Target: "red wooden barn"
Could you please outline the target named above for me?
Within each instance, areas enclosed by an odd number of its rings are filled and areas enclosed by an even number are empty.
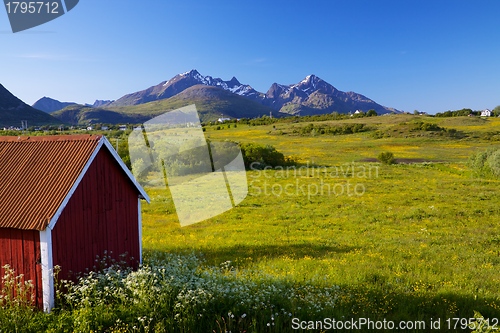
[[[120,254],[126,253],[131,265],[137,266],[141,259],[141,199],[149,200],[148,196],[129,171],[106,137],[94,135],[68,135],[64,136],[22,137],[0,137],[0,267],[9,264],[16,274],[24,274],[24,279],[33,281],[35,289],[35,304],[49,312],[54,303],[53,267],[57,265],[61,267],[59,278],[65,279],[74,273],[83,272],[94,267],[96,256],[102,256],[106,251],[117,260]],[[5,273],[0,268],[0,277]]]

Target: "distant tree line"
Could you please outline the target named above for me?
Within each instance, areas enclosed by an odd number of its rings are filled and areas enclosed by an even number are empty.
[[[462,108],[464,109],[452,111],[450,110],[440,113],[436,113],[435,117],[452,117],[467,116],[471,115],[476,116],[480,116],[482,111],[475,111],[469,108]],[[492,114],[496,117],[500,116],[500,106],[496,106],[492,111]]]
[[[482,113],[479,111],[472,111],[474,110],[467,108],[463,108],[465,109],[457,110],[453,111],[449,110],[445,112],[441,113],[436,113],[435,117],[452,117],[467,116],[471,115],[478,116]]]
[[[366,112],[361,112],[357,114],[342,114],[337,112],[333,112],[329,114],[312,115],[302,116],[294,116],[272,117],[265,115],[259,118],[251,118],[253,119],[244,118],[239,120],[238,123],[245,124],[252,126],[268,125],[272,124],[281,123],[290,123],[311,122],[315,122],[347,119],[378,116],[375,110],[372,109]],[[237,122],[234,120],[230,122]]]
[[[351,134],[368,131],[369,129],[365,124],[357,123],[338,125],[335,126],[323,124],[313,124],[311,123],[307,125],[300,128],[293,128],[292,133],[293,134],[305,136],[327,135],[340,135]]]

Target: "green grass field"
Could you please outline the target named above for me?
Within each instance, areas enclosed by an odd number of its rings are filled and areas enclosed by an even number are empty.
[[[302,175],[284,174],[278,171],[249,171],[250,194],[239,206],[223,214],[192,226],[181,228],[176,218],[174,206],[166,190],[148,189],[153,203],[144,207],[144,246],[146,250],[199,254],[207,265],[216,265],[229,260],[243,277],[261,272],[277,279],[323,287],[336,286],[358,296],[339,299],[331,314],[391,318],[421,319],[461,317],[472,318],[474,309],[494,319],[500,316],[500,279],[498,273],[500,261],[500,206],[497,198],[500,181],[493,179],[478,179],[467,166],[468,157],[476,152],[500,145],[486,134],[500,130],[500,119],[458,118],[426,118],[403,115],[328,122],[331,126],[348,122],[363,123],[372,127],[371,131],[348,135],[299,136],[273,133],[277,131],[289,131],[304,124],[280,124],[265,126],[237,125],[219,130],[209,127],[205,133],[212,141],[225,140],[270,144],[288,156],[293,156],[304,165],[309,165],[309,171],[302,170]],[[401,123],[416,121],[435,123],[446,129],[453,128],[467,135],[460,138],[435,135],[429,132],[409,133]],[[397,159],[419,162],[390,165],[361,162],[374,157],[381,151],[392,151]],[[376,130],[396,134],[378,139],[372,135]],[[280,192],[288,183],[291,195]],[[349,184],[358,191],[348,192]]]
[[[278,123],[260,126],[226,124],[206,127],[205,136],[212,141],[268,144],[298,162],[296,169],[248,170],[249,194],[245,200],[231,211],[181,229],[170,194],[167,188],[147,188],[152,204],[143,204],[143,242],[146,266],[137,273],[114,271],[88,278],[73,289],[52,315],[0,310],[0,331],[101,332],[323,332],[334,330],[302,327],[294,330],[293,317],[308,322],[325,318],[348,319],[368,318],[375,321],[424,321],[426,326],[406,331],[431,331],[430,320],[441,320],[441,331],[471,331],[463,323],[478,311],[493,324],[500,318],[500,203],[498,199],[500,180],[492,177],[481,177],[467,165],[470,155],[492,148],[499,148],[500,118],[438,118],[403,115],[396,115],[321,122],[305,129],[308,123]],[[321,134],[321,129],[363,123],[367,131],[341,135]],[[392,152],[399,164],[389,165],[373,162],[380,152]],[[27,317],[33,325],[23,330]],[[359,331],[373,331],[365,327]]]

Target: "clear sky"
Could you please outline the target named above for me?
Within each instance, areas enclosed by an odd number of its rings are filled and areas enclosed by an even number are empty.
[[[191,69],[196,69],[202,74],[229,80],[233,76],[265,93],[273,82],[285,84],[297,83],[309,74],[315,74],[340,90],[358,92],[383,105],[407,111],[419,110],[432,113],[463,108],[482,109],[500,105],[500,1],[428,0],[343,0],[307,1],[163,0],[138,1],[128,0],[80,0],[79,4],[67,14],[53,21],[25,32],[12,34],[5,9],[0,8],[0,83],[30,105],[45,95],[65,102],[92,103],[96,99],[116,99],[125,94],[144,89]]]

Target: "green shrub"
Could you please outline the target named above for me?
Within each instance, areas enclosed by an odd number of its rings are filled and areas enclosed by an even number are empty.
[[[253,143],[247,143],[240,145],[242,152],[246,168],[263,168],[267,166],[275,167],[280,166],[285,166],[293,164],[292,160],[286,158],[282,153],[277,151],[273,146],[269,145],[261,145]]]
[[[377,158],[381,163],[389,165],[392,164],[396,163],[395,162],[394,154],[390,152],[381,152],[377,157]]]
[[[486,160],[486,165],[493,175],[497,177],[500,177],[500,149],[495,151],[494,151],[490,154]]]
[[[500,148],[492,149],[482,152],[476,153],[469,158],[468,165],[477,176],[488,177],[500,177]]]

